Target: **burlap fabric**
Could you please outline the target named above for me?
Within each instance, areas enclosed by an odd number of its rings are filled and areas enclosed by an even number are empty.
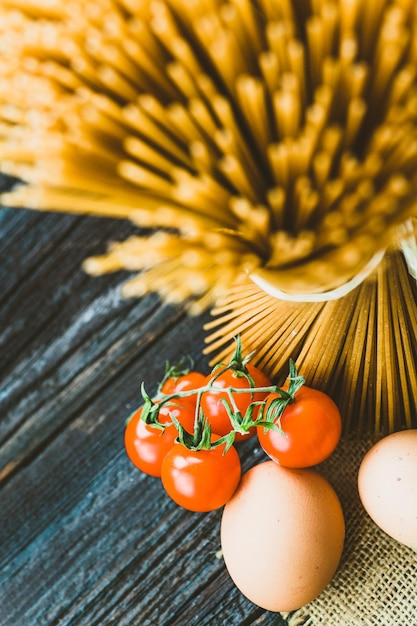
[[[330,481],[338,493],[344,510],[346,523],[346,535],[344,551],[339,568],[331,583],[317,599],[291,615],[285,615],[290,626],[417,626],[417,553],[393,540],[375,525],[364,510],[360,502],[357,489],[357,474],[361,460],[373,442],[369,441],[341,441],[337,451],[319,468]]]

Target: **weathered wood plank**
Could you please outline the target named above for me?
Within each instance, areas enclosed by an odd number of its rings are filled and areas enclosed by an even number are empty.
[[[194,357],[199,370],[208,368],[201,351],[204,337],[202,326],[208,314],[196,319],[187,317],[181,307],[165,306],[153,295],[138,301],[123,301],[118,294],[119,276],[90,279],[78,267],[84,257],[104,249],[116,233],[107,221],[13,211],[0,211],[0,251],[20,249],[30,229],[35,244],[14,255],[15,271],[6,271],[8,292],[0,301],[0,340],[5,356],[0,375],[0,466],[4,475],[0,487],[0,626],[99,626],[234,625],[284,624],[279,616],[258,609],[239,593],[229,579],[222,560],[218,558],[220,510],[209,514],[192,514],[175,505],[164,493],[159,480],[143,475],[132,467],[122,448],[125,419],[140,402],[139,385],[143,379],[152,394],[168,360],[173,362],[186,353]],[[258,458],[252,442],[245,442],[239,449],[245,470]],[[122,225],[122,239],[131,226]],[[50,238],[41,235],[46,228]]]
[[[99,431],[109,425],[105,419],[86,430],[84,421],[92,416],[86,415],[79,418],[67,434],[56,441],[30,469],[33,478],[24,484],[34,505],[30,510],[35,525],[44,513],[43,526],[27,546],[23,546],[8,563],[0,589],[1,611],[7,611],[11,625],[20,617],[27,624],[136,624],[166,624],[183,622],[215,624],[255,624],[261,612],[244,599],[231,584],[222,562],[216,555],[219,548],[219,523],[221,513],[195,514],[184,511],[171,502],[163,493],[159,480],[148,477],[131,468],[120,447],[122,429],[117,425],[119,437],[109,436],[104,450],[102,444],[94,446],[94,440],[102,442]],[[95,479],[83,473],[90,464],[96,469]],[[253,460],[250,449],[246,454],[246,465]],[[270,624],[279,624],[276,615],[270,615]],[[52,506],[53,498],[58,498],[57,506]],[[77,491],[81,500],[73,500]],[[21,492],[19,501],[27,501]]]
[[[3,355],[2,364],[3,371],[21,350],[26,348],[28,344],[43,345],[48,337],[61,330],[66,321],[71,315],[78,315],[80,303],[100,294],[111,285],[120,284],[121,278],[117,276],[108,276],[94,280],[79,269],[82,262],[90,253],[106,250],[105,240],[110,241],[115,227],[122,238],[129,230],[123,222],[104,221],[104,226],[97,229],[97,219],[91,218],[72,218],[68,224],[68,217],[51,214],[43,216],[43,220],[32,226],[32,245],[28,257],[14,257],[13,264],[20,269],[15,277],[11,276],[4,288],[5,297],[0,303],[0,317],[3,331],[0,346]],[[22,307],[31,313],[24,316],[25,324],[25,332],[21,333],[22,316],[19,311]],[[9,254],[1,254],[7,259]]]

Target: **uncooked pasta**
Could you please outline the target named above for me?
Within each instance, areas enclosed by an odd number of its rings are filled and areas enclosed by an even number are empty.
[[[212,307],[215,317],[206,348],[220,359],[237,333],[271,374],[281,377],[290,357],[296,359],[309,381],[331,392],[343,406],[346,431],[386,430],[417,424],[413,387],[416,381],[415,232],[417,177],[417,11],[412,0],[378,0],[369,4],[355,0],[69,0],[3,0],[0,10],[0,130],[1,170],[23,181],[1,199],[3,205],[125,218],[138,225],[138,235],[85,262],[85,269],[93,275],[126,268],[136,273],[122,288],[127,298],[156,291],[168,302],[186,302],[191,314]]]

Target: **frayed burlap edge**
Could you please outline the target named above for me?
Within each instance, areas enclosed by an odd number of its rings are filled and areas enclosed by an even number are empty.
[[[373,441],[356,441],[343,440],[332,456],[318,468],[330,481],[339,495],[344,511],[346,523],[346,538],[341,563],[332,581],[317,599],[291,614],[284,614],[289,626],[417,626],[417,553],[389,537],[373,523],[361,505],[357,488],[357,475],[360,463]]]

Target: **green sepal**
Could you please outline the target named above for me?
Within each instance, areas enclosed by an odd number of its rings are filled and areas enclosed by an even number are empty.
[[[211,372],[214,380],[223,372],[227,370],[233,370],[233,374],[236,378],[245,377],[249,380],[251,387],[255,387],[255,384],[247,369],[246,365],[250,361],[254,354],[253,352],[243,357],[242,348],[242,343],[239,335],[234,337],[235,345],[235,350],[228,364],[222,363],[216,365]]]
[[[186,431],[173,414],[172,418],[178,432],[177,442],[183,445],[188,449],[196,451],[203,450],[210,450],[225,444],[224,454],[228,451],[233,444],[235,439],[235,432],[232,430],[226,435],[214,441],[211,440],[212,431],[209,422],[205,417],[201,409],[196,420],[193,434]]]
[[[250,429],[251,429],[257,425],[257,420],[253,420],[253,414],[256,408],[263,405],[265,401],[254,401],[248,406],[243,417],[240,411],[233,411],[230,405],[224,397],[221,401],[223,403],[229,418],[233,431],[243,435],[247,435]]]
[[[217,440],[211,443],[211,448],[219,447],[221,445],[225,444],[225,448],[222,454],[226,454],[227,452],[234,443],[235,439],[235,432],[237,431],[231,430],[228,434],[221,437]]]
[[[290,358],[289,365],[289,381],[290,381],[287,393],[291,396],[293,402],[295,400],[295,395],[301,388],[305,383],[305,379],[303,375],[299,375],[294,361]]]
[[[235,351],[230,360],[229,367],[235,369],[238,373],[242,373],[242,375],[247,375],[247,370],[246,366],[253,356],[254,352],[251,353],[243,357],[242,346],[240,335],[238,335],[234,338],[235,344]]]
[[[177,441],[190,450],[208,450],[212,448],[211,435],[211,427],[208,421],[204,416],[202,410],[200,410],[198,417],[195,421],[194,429],[194,433],[189,433],[181,424],[173,414],[172,419],[178,431]]]
[[[172,364],[168,361],[165,362],[165,372],[163,377],[159,384],[157,393],[160,393],[163,385],[170,378],[176,380],[182,376],[188,374],[192,370],[194,366],[194,362],[191,356],[187,356],[180,359],[179,363]],[[188,361],[188,366],[184,365],[186,361]]]
[[[159,421],[159,415],[160,405],[154,402],[148,394],[145,389],[144,383],[142,381],[141,388],[141,394],[144,401],[141,414],[141,418],[146,424],[161,430],[163,431],[169,424],[161,424]]]
[[[274,398],[270,403],[267,409],[265,411],[265,406],[262,407],[260,413],[260,417],[257,423],[258,426],[262,426],[266,429],[272,429],[277,431],[284,435],[286,434],[281,425],[281,418],[287,406],[295,402],[297,393],[305,383],[305,378],[298,374],[294,361],[290,358],[289,365],[289,383],[288,390],[277,389],[277,393],[280,397]]]

